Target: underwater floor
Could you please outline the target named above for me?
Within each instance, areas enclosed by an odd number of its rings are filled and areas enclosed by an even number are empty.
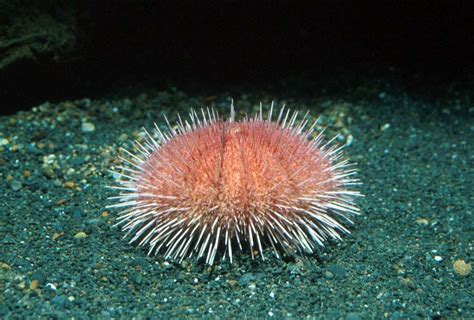
[[[238,88],[215,90],[211,88],[198,93],[180,89],[148,90],[128,95],[122,92],[112,97],[43,103],[29,110],[0,118],[0,187],[1,241],[0,252],[1,296],[0,317],[4,319],[31,318],[91,318],[149,317],[262,318],[292,318],[315,317],[346,319],[387,318],[471,318],[474,313],[472,271],[474,228],[473,210],[474,196],[474,108],[472,92],[454,84],[416,90],[386,80],[368,81],[358,85],[343,83],[333,85],[330,90],[305,80],[301,88],[293,89],[289,79],[276,85],[245,91]],[[340,133],[339,143],[347,144],[346,155],[358,164],[360,180],[364,183],[357,189],[366,196],[356,201],[362,212],[349,227],[352,233],[339,242],[330,242],[316,254],[309,256],[286,256],[278,260],[266,249],[263,262],[258,255],[254,261],[246,251],[238,255],[232,265],[225,261],[209,266],[192,258],[179,262],[164,259],[162,255],[147,256],[147,250],[128,243],[119,227],[113,227],[119,211],[106,208],[115,192],[105,187],[114,183],[113,176],[107,170],[116,163],[119,147],[128,147],[143,127],[152,128],[154,122],[164,126],[164,114],[173,122],[178,113],[186,114],[190,107],[212,106],[225,115],[229,112],[231,96],[234,100],[239,115],[257,110],[260,101],[268,108],[273,99],[278,107],[284,103],[291,108],[309,110],[314,117],[321,116],[321,126],[329,125],[328,136]]]

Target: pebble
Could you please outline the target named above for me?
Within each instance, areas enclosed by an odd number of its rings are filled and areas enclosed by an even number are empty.
[[[87,234],[86,233],[81,231],[81,232],[76,233],[74,237],[76,239],[83,239],[87,237]]]
[[[23,186],[21,182],[17,180],[12,180],[10,183],[10,185],[13,191],[17,191],[21,190]]]
[[[133,271],[129,274],[131,281],[135,284],[133,285],[140,286],[142,284],[143,280],[143,278],[141,274],[137,272]]]
[[[53,298],[56,296],[57,292],[57,288],[55,284],[51,283],[47,283],[45,286],[44,293],[46,297]]]
[[[227,282],[231,287],[235,287],[238,283],[236,280],[230,279],[232,280],[227,280]]]
[[[9,140],[5,138],[0,138],[0,146],[4,146],[8,144],[9,144]]]
[[[95,125],[93,123],[89,122],[83,122],[82,125],[81,129],[83,133],[93,132],[95,129]]]
[[[42,173],[46,178],[51,179],[55,177],[55,174],[53,169],[49,167],[45,167],[42,169]]]
[[[75,183],[71,181],[67,181],[65,184],[65,187],[69,189],[73,189],[75,187]]]
[[[434,260],[438,262],[444,261],[443,260],[443,258],[442,257],[437,255],[438,256],[434,256]]]
[[[415,221],[420,225],[427,225],[429,224],[429,220],[425,218],[419,218]]]
[[[118,139],[119,141],[123,142],[128,140],[129,138],[129,136],[125,133],[124,133],[120,135]]]
[[[57,240],[59,238],[63,235],[65,234],[62,232],[58,233],[54,233],[52,238],[53,240]]]
[[[37,280],[33,280],[31,281],[29,286],[30,290],[37,290],[39,286],[39,281]]]
[[[466,263],[464,260],[460,259],[458,259],[453,263],[453,267],[454,271],[457,275],[463,276],[467,276],[471,273],[472,269],[472,267],[470,263]]]
[[[56,162],[56,158],[57,158],[55,154],[50,154],[48,155],[43,157],[43,163],[47,165],[54,165]]]

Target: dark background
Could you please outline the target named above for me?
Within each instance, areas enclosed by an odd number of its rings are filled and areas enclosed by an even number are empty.
[[[315,1],[309,2],[287,1],[258,2],[236,1],[206,2],[199,4],[189,1],[166,2],[162,1],[2,1],[0,5],[0,63],[0,101],[3,114],[28,109],[42,102],[117,94],[132,87],[158,87],[168,85],[184,86],[188,85],[213,87],[263,83],[302,74],[312,79],[325,78],[329,75],[341,78],[356,74],[375,74],[381,78],[386,70],[397,70],[397,78],[407,86],[456,81],[468,84],[471,80],[474,56],[474,32],[473,5],[468,1],[364,1]]]

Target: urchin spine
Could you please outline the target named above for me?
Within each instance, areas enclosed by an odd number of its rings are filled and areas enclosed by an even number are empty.
[[[326,169],[331,172],[330,179],[319,183],[334,183],[344,188],[330,191],[310,193],[298,198],[300,205],[288,204],[277,204],[272,208],[258,209],[259,216],[252,217],[246,222],[236,220],[232,228],[228,224],[222,224],[217,216],[214,220],[201,222],[203,212],[198,212],[190,218],[186,214],[194,209],[189,207],[168,207],[166,201],[176,201],[178,197],[153,192],[143,193],[142,190],[160,190],[140,178],[150,156],[157,150],[177,137],[185,135],[199,129],[225,122],[215,110],[207,108],[200,111],[200,116],[194,109],[189,113],[189,120],[184,120],[178,115],[178,123],[173,127],[165,116],[169,132],[164,132],[155,124],[153,135],[144,128],[146,139],[142,142],[136,141],[137,155],[122,148],[126,157],[119,157],[124,165],[111,172],[118,177],[118,186],[110,186],[121,194],[110,198],[119,201],[108,208],[126,208],[121,212],[117,225],[121,225],[128,235],[134,234],[129,242],[138,242],[139,246],[150,245],[149,254],[165,249],[165,258],[183,259],[196,253],[198,258],[204,257],[207,264],[213,264],[222,240],[224,243],[224,260],[227,256],[232,264],[234,244],[242,251],[244,242],[249,244],[252,259],[256,248],[263,259],[262,236],[269,242],[275,255],[279,256],[278,247],[288,254],[297,251],[315,252],[315,243],[322,245],[327,238],[340,239],[340,232],[350,233],[344,226],[327,213],[332,213],[352,224],[351,216],[359,214],[359,209],[353,205],[353,198],[360,195],[358,191],[344,190],[348,186],[360,184],[359,180],[352,177],[356,172],[353,164],[342,158],[342,147],[333,143],[337,136],[327,142],[323,141],[323,129],[311,142],[307,152],[318,150],[325,159],[332,164]],[[259,122],[275,123],[283,130],[290,130],[292,135],[308,140],[312,137],[319,119],[315,121],[308,127],[308,112],[298,121],[298,111],[292,112],[283,106],[279,111],[276,121],[272,122],[273,102],[265,120],[263,116],[262,105],[259,113],[252,118],[244,117],[243,123]],[[164,174],[155,179],[172,186],[177,184],[174,180]],[[235,112],[232,104],[230,116],[226,122],[235,122]],[[174,172],[182,172],[176,163],[168,162]],[[302,164],[295,175],[307,169],[306,164]],[[168,218],[173,214],[182,212],[182,217]],[[208,209],[208,213],[220,209],[215,206]],[[299,185],[310,183],[310,181],[300,181]],[[194,142],[186,140],[188,146]],[[260,216],[266,217],[264,222]],[[279,186],[274,184],[273,189]]]

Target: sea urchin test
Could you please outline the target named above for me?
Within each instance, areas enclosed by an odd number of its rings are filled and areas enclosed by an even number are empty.
[[[257,115],[236,121],[233,105],[229,119],[222,119],[215,110],[192,111],[186,121],[180,118],[175,127],[168,124],[169,129],[164,132],[157,125],[152,133],[145,130],[147,139],[136,143],[136,152],[124,151],[124,157],[120,157],[123,164],[112,171],[118,178],[119,185],[112,187],[121,193],[113,198],[118,202],[110,206],[123,208],[118,222],[131,238],[131,242],[149,246],[149,254],[162,252],[166,258],[181,259],[193,256],[204,259],[210,265],[218,258],[233,260],[234,252],[247,250],[252,257],[258,255],[264,258],[264,249],[269,247],[278,258],[283,253],[311,253],[328,239],[340,239],[340,234],[350,232],[344,227],[359,210],[352,202],[360,194],[350,188],[360,182],[354,178],[355,166],[343,158],[342,147],[333,143],[335,138],[325,142],[322,132],[315,134],[316,122],[310,123],[307,114],[299,120],[298,113],[282,108],[272,116],[273,106],[265,117],[261,109]]]

